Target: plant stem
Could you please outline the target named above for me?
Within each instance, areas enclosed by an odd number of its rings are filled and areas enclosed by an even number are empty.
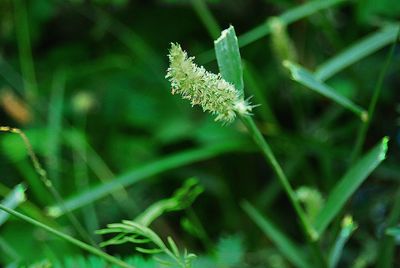
[[[326,261],[321,250],[318,245],[317,241],[318,235],[312,226],[307,218],[306,214],[300,204],[297,198],[294,190],[290,184],[288,180],[276,158],[269,145],[262,135],[251,116],[239,116],[244,124],[255,142],[261,150],[267,162],[269,162],[277,176],[280,183],[284,189],[291,203],[294,208],[297,215],[300,220],[300,224],[308,242],[310,246],[314,253],[314,257],[321,267],[327,267]]]
[[[25,97],[30,101],[34,100],[37,94],[37,86],[35,74],[35,70],[34,66],[32,53],[31,48],[31,42],[30,37],[27,7],[27,3],[23,0],[16,0],[14,2],[15,18],[17,39],[22,76],[23,74],[24,91]]]
[[[354,163],[357,159],[362,149],[370,123],[373,117],[377,102],[381,92],[385,76],[388,70],[391,61],[394,55],[395,48],[400,36],[400,26],[396,38],[392,45],[390,50],[387,56],[386,61],[379,75],[377,82],[375,86],[374,93],[368,108],[368,114],[367,119],[362,124],[358,132],[355,146],[351,156],[351,163]]]
[[[46,170],[42,167],[40,163],[38,158],[34,152],[31,144],[28,138],[24,132],[18,128],[14,128],[6,126],[0,126],[0,132],[7,132],[19,135],[23,141],[34,168],[43,184],[49,191],[54,198],[57,203],[60,207],[66,214],[67,217],[70,221],[73,226],[81,237],[85,239],[89,242],[94,246],[96,246],[96,244],[91,237],[86,231],[74,215],[73,213],[68,210],[63,199],[57,189],[53,185],[52,181],[48,178]]]
[[[253,139],[259,147],[267,161],[269,162],[277,176],[279,181],[287,194],[300,220],[303,230],[307,236],[311,238],[311,240],[315,240],[317,234],[315,232],[313,228],[306,217],[306,215],[299,202],[294,191],[276,158],[269,145],[266,141],[250,116],[241,116],[242,121],[248,130]]]
[[[135,267],[100,250],[94,247],[72,237],[68,235],[54,229],[42,223],[31,218],[12,209],[10,209],[0,204],[0,209],[20,219],[33,225],[43,229],[55,235],[64,240],[81,248],[82,249],[87,251],[104,259],[110,263],[117,265],[124,268],[135,268]]]
[[[197,14],[203,23],[210,35],[213,39],[217,39],[221,32],[221,30],[215,18],[212,14],[208,8],[206,3],[202,0],[192,0],[191,2],[194,9]]]

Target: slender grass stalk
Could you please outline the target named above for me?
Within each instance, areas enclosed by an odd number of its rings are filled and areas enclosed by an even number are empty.
[[[345,50],[340,52],[317,67],[314,73],[316,78],[319,80],[324,81],[328,79],[352,64],[362,59],[394,41],[396,37],[397,31],[396,25],[390,24],[371,34],[345,49]]]
[[[203,225],[200,219],[197,215],[195,211],[192,207],[188,207],[185,211],[189,220],[194,224],[198,231],[199,238],[207,252],[212,252],[214,248],[213,243],[211,239]]]
[[[31,48],[30,34],[29,29],[27,9],[27,4],[25,0],[15,0],[14,3],[15,14],[17,41],[19,53],[22,75],[23,75],[24,93],[28,100],[33,100],[37,94],[37,86],[34,66]]]
[[[80,248],[100,257],[111,263],[124,268],[135,268],[135,267],[100,250],[92,246],[61,232],[44,224],[14,210],[6,207],[0,204],[0,209],[20,219],[37,227],[45,230],[70,243]]]
[[[204,1],[205,0],[191,0],[192,6],[206,28],[212,38],[214,39],[218,38],[219,35],[221,31],[221,29],[218,24],[215,18],[212,14]]]
[[[381,239],[378,250],[378,259],[376,265],[376,267],[384,268],[388,268],[393,267],[393,259],[395,255],[396,240],[394,236],[389,236],[387,235]],[[399,187],[395,194],[395,199],[391,210],[386,223],[386,227],[391,227],[395,225],[399,222],[400,218],[400,189]]]
[[[248,130],[250,134],[255,142],[259,147],[264,156],[267,161],[271,165],[287,195],[296,212],[301,224],[301,226],[307,238],[308,238],[312,241],[316,240],[318,236],[314,229],[307,218],[306,214],[300,204],[296,196],[295,192],[290,184],[288,179],[284,173],[269,145],[262,135],[252,118],[249,116],[240,116],[240,118]]]
[[[56,201],[65,212],[68,218],[76,230],[83,238],[87,240],[94,245],[96,245],[89,235],[82,226],[76,218],[65,206],[64,201],[61,196],[57,190],[53,185],[52,181],[48,178],[47,173],[42,167],[36,155],[33,150],[32,146],[24,132],[19,129],[6,126],[0,126],[0,132],[7,132],[16,134],[20,136],[24,143],[35,170],[38,174],[40,178],[43,183],[53,196]]]
[[[272,242],[276,244],[276,246],[281,252],[291,263],[297,267],[302,268],[307,268],[311,267],[307,261],[304,254],[299,245],[296,244],[288,237],[276,226],[266,217],[262,215],[259,211],[248,202],[244,200],[241,204],[242,208],[255,223]]]
[[[7,258],[15,262],[21,259],[21,257],[18,253],[18,251],[11,246],[7,241],[0,237],[0,252],[4,253],[5,257],[9,257]]]
[[[233,142],[222,142],[215,145],[193,149],[170,155],[127,172],[117,177],[113,180],[108,182],[93,186],[89,189],[81,192],[65,200],[65,207],[70,211],[80,208],[106,196],[107,196],[121,186],[126,187],[166,171],[189,164],[216,156],[223,153],[241,150],[245,147],[243,143]],[[51,210],[53,215],[57,215],[59,216],[65,213],[65,210],[57,204],[48,208],[49,212]]]
[[[373,95],[368,108],[367,116],[368,120],[362,122],[361,127],[359,128],[354,148],[351,157],[351,163],[354,163],[357,159],[362,150],[363,145],[366,137],[367,132],[373,117],[378,100],[382,89],[385,76],[389,68],[391,60],[393,59],[395,49],[399,39],[400,35],[400,27],[399,25],[396,38],[392,45],[388,54],[384,65],[379,74],[377,82],[374,91]]]
[[[260,104],[260,107],[255,112],[259,113],[263,120],[269,125],[271,130],[270,132],[274,134],[280,132],[280,127],[276,118],[271,108],[271,105],[268,103],[266,94],[260,85],[257,78],[257,74],[255,68],[248,62],[244,62],[242,59],[243,67],[243,76],[246,87],[254,96],[254,102]]]
[[[276,158],[269,145],[262,135],[252,118],[253,117],[240,115],[240,118],[248,130],[250,134],[255,142],[259,147],[264,156],[267,161],[272,167],[277,176],[280,183],[284,189],[300,221],[300,225],[305,236],[313,252],[313,257],[320,268],[327,267],[327,262],[323,254],[321,249],[318,244],[318,234],[313,227],[309,221],[305,212],[301,206],[294,191]]]
[[[49,176],[57,189],[60,187],[60,176],[61,157],[60,155],[61,151],[60,147],[61,144],[60,133],[62,133],[62,117],[64,97],[64,93],[66,81],[66,75],[65,70],[62,69],[55,72],[54,77],[52,83],[52,89],[48,112],[47,144],[47,154],[46,165]]]
[[[345,2],[350,2],[347,0],[315,0],[304,3],[303,5],[297,6],[285,12],[277,17],[285,24],[283,25],[288,25],[313,14],[321,10],[325,9],[341,4]],[[242,47],[246,46],[270,34],[271,30],[269,23],[269,18],[267,18],[266,21],[247,32],[243,34],[238,37],[239,41],[239,46]],[[199,63],[204,64],[209,62],[215,59],[215,55],[213,49],[205,52],[198,56]]]

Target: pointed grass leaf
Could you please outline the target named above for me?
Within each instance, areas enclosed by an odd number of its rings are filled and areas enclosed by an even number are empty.
[[[335,90],[330,87],[317,79],[312,73],[299,65],[289,61],[284,61],[282,65],[289,70],[291,75],[291,79],[316,92],[332,100],[337,103],[356,114],[363,121],[368,121],[368,115],[366,111],[356,104],[355,104],[350,100],[343,96],[338,94]]]
[[[273,241],[273,242],[284,256],[294,265],[301,268],[312,267],[306,262],[306,258],[303,253],[297,245],[280,230],[265,217],[260,214],[251,204],[244,200],[241,205],[244,210],[248,215],[263,232],[267,237]]]
[[[199,161],[207,159],[228,152],[240,150],[246,148],[242,142],[221,142],[215,145],[192,149],[167,156],[161,159],[143,165],[117,177],[111,181],[94,186],[71,197],[65,199],[64,205],[66,210],[71,211],[83,207],[111,194],[115,190],[120,188],[121,186],[126,187],[147,179],[163,172]],[[64,210],[58,205],[54,205],[47,208],[48,214],[54,217],[58,217],[64,214]]]
[[[169,236],[168,235],[167,240],[171,249],[175,256],[179,258],[180,257],[180,253],[176,244],[174,240]]]
[[[220,37],[214,42],[216,55],[220,72],[223,79],[232,84],[239,91],[241,96],[243,96],[244,83],[243,80],[243,69],[241,61],[240,53],[239,49],[238,40],[235,33],[234,27],[230,25],[230,27],[222,32]]]
[[[385,46],[389,44],[395,40],[398,30],[398,26],[396,25],[390,24],[357,42],[317,67],[315,72],[315,76],[318,80],[323,81],[328,79],[345,68],[358,61],[375,52]]]
[[[385,159],[387,148],[388,138],[385,137],[372,149],[359,160],[356,164],[351,167],[336,185],[327,198],[325,206],[322,208],[320,213],[318,214],[314,223],[315,230],[321,235],[327,227],[342,209],[351,196],[377,166]]]
[[[301,5],[297,5],[278,16],[278,18],[284,22],[285,26],[290,24],[313,14],[319,11],[342,3],[348,0],[315,0],[313,1],[303,2],[305,3]],[[254,28],[248,32],[240,36],[239,37],[239,41],[240,47],[245,46],[269,34],[270,34],[270,29],[268,26],[268,19],[267,22],[260,25]]]

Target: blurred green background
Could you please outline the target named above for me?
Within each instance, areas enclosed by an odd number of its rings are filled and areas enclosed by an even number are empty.
[[[68,200],[92,189],[136,170],[151,170],[134,183],[111,190],[72,211],[96,243],[102,238],[93,232],[109,223],[133,218],[141,211],[158,200],[168,197],[189,177],[196,177],[205,189],[192,206],[195,216],[186,211],[167,214],[155,223],[154,228],[161,236],[172,235],[180,244],[201,256],[209,256],[225,240],[240,259],[230,267],[292,267],[240,208],[239,203],[245,198],[267,215],[292,237],[302,243],[294,212],[280,188],[273,173],[265,163],[239,121],[227,127],[214,122],[212,117],[170,93],[170,86],[164,77],[168,66],[168,49],[171,42],[177,42],[207,70],[218,72],[212,49],[220,30],[233,25],[239,37],[257,27],[266,27],[265,20],[308,2],[303,0],[253,0],[217,1],[162,0],[154,1],[112,0],[83,1],[77,0],[0,0],[0,124],[20,128],[25,132],[54,185],[64,199]],[[291,81],[282,66],[271,36],[263,36],[240,48],[245,70],[245,90],[255,104],[261,103],[254,111],[254,119],[267,137],[295,188],[305,186],[316,189],[324,196],[346,170],[361,121],[339,105]],[[347,246],[342,262],[345,268],[359,259],[367,267],[375,263],[376,252],[393,205],[399,192],[399,149],[400,51],[397,46],[386,74],[375,114],[368,132],[364,149],[369,148],[385,135],[391,138],[388,158],[356,193],[347,206],[347,212],[352,214],[359,227]],[[357,41],[400,18],[400,2],[396,0],[365,0],[361,1],[345,1],[317,12],[287,26],[299,63],[311,70]],[[21,207],[22,211],[74,236],[78,236],[65,216],[54,218],[48,216],[46,208],[56,203],[47,189],[43,186],[28,157],[24,144],[18,135],[0,132],[0,193],[3,197],[20,182],[27,186],[27,201]],[[26,223],[11,218],[0,227],[0,264],[29,264],[46,259],[52,261],[82,254],[78,249]],[[337,91],[363,107],[368,107],[389,49],[389,44],[340,72],[326,82]],[[158,171],[154,162],[194,148],[217,148],[197,160],[182,163]],[[108,252],[126,257],[135,253],[131,246],[108,247]],[[332,228],[327,236],[327,241],[336,235],[338,229]],[[204,233],[190,230],[201,225]],[[192,223],[196,217],[202,225]]]

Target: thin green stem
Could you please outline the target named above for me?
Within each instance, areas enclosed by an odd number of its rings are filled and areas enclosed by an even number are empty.
[[[400,36],[400,27],[399,27],[396,38],[392,45],[388,54],[384,65],[379,75],[374,91],[371,101],[368,108],[368,120],[364,121],[359,129],[354,149],[352,153],[351,159],[351,163],[354,163],[357,159],[362,150],[362,149],[370,123],[373,117],[375,110],[380,94],[382,90],[384,79],[389,68],[392,59],[394,55],[395,48]]]
[[[76,218],[66,207],[63,199],[58,191],[54,186],[52,182],[48,177],[46,170],[42,168],[42,166],[39,161],[39,160],[34,152],[31,144],[28,138],[25,133],[21,130],[17,128],[13,128],[6,126],[0,126],[0,132],[7,132],[19,135],[23,141],[25,146],[34,168],[43,184],[47,188],[54,198],[57,203],[60,207],[66,214],[71,223],[81,237],[85,239],[93,245],[96,246],[95,242],[93,240]]]
[[[269,162],[277,176],[279,181],[287,194],[291,203],[294,208],[297,215],[300,220],[300,224],[307,240],[314,255],[313,255],[316,261],[319,265],[319,267],[327,267],[327,263],[323,254],[318,244],[318,235],[310,223],[306,215],[297,198],[294,190],[290,184],[288,179],[284,173],[269,145],[262,135],[251,116],[239,116],[244,124],[255,142],[261,150],[267,162]]]
[[[203,244],[203,245],[207,250],[208,252],[212,252],[213,250],[213,246],[212,241],[206,231],[201,221],[197,215],[192,207],[188,207],[190,208],[186,209],[186,213],[188,217],[193,223],[197,228],[199,233],[200,239]]]
[[[386,235],[381,240],[378,249],[378,259],[375,267],[388,268],[393,267],[393,261],[395,254],[395,250],[396,244],[395,237]],[[386,224],[387,227],[393,227],[400,219],[400,188],[396,191],[395,198],[391,211],[387,219]]]
[[[25,94],[28,100],[34,99],[37,94],[37,86],[34,66],[31,48],[30,34],[29,30],[27,8],[25,0],[15,0],[14,3],[16,29],[17,41],[21,66],[21,70],[24,80],[23,79]]]
[[[219,36],[221,32],[221,30],[216,20],[208,8],[204,0],[192,0],[191,2],[195,11],[205,26],[208,31],[210,35],[213,39],[217,39]]]
[[[241,116],[240,118],[248,130],[254,141],[258,145],[267,161],[269,162],[277,176],[279,181],[284,189],[298,216],[300,220],[301,226],[306,236],[312,240],[316,240],[317,236],[315,231],[309,222],[304,211],[299,202],[294,191],[276,158],[269,145],[264,138],[253,120],[250,116]]]
[[[135,268],[135,267],[100,250],[94,247],[72,237],[68,235],[54,229],[42,223],[31,218],[12,209],[10,209],[0,204],[0,209],[18,218],[35,226],[43,229],[70,243],[80,248],[100,257],[104,259],[110,263],[117,265],[120,267],[129,268]]]

